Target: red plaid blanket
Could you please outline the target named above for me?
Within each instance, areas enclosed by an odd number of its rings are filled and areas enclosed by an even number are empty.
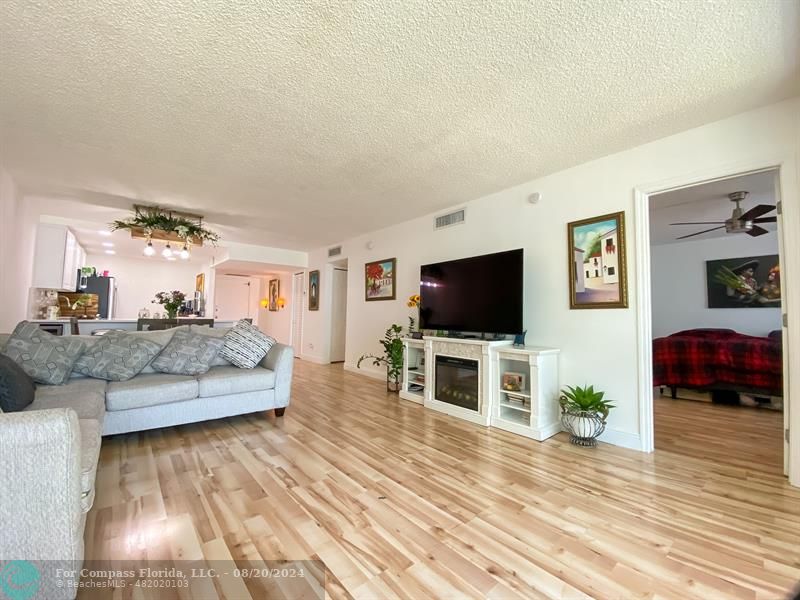
[[[782,395],[782,356],[780,340],[743,335],[730,330],[699,330],[684,331],[654,340],[653,353],[654,386],[677,386],[684,387],[729,386],[776,395]]]

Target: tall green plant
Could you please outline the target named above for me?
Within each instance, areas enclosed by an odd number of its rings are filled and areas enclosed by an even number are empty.
[[[362,355],[359,359],[357,365],[360,368],[363,361],[367,360],[371,360],[375,366],[386,365],[388,378],[398,382],[402,371],[403,361],[403,350],[402,335],[403,327],[393,323],[385,332],[384,338],[378,341],[384,347],[384,354],[381,356],[370,354]]]

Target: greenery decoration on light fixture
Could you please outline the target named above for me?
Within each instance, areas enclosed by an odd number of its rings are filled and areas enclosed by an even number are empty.
[[[134,215],[127,219],[113,221],[110,225],[111,231],[142,229],[148,237],[155,231],[159,231],[176,235],[187,243],[209,242],[215,245],[219,240],[219,235],[203,226],[202,219],[193,220],[169,210],[156,206],[135,206]]]

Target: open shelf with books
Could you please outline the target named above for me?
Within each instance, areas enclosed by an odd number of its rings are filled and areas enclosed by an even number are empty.
[[[402,386],[399,394],[401,398],[422,404],[424,400],[426,381],[425,368],[424,345],[423,340],[416,340],[409,338],[404,338],[403,342],[404,346],[404,363],[402,377]]]
[[[558,350],[553,348],[504,346],[496,349],[493,355],[494,376],[496,383],[496,394],[491,413],[491,426],[539,440],[544,440],[561,430],[558,412]]]

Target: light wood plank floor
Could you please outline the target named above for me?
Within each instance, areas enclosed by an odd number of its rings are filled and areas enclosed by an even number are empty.
[[[332,598],[698,598],[784,598],[800,577],[800,490],[790,488],[780,472],[780,447],[775,457],[776,413],[749,411],[750,416],[720,418],[716,407],[660,400],[656,407],[659,450],[651,456],[606,445],[591,450],[570,445],[564,433],[542,443],[446,417],[386,394],[381,383],[343,371],[341,366],[320,366],[297,361],[293,401],[283,418],[260,414],[104,439],[95,504],[88,516],[86,535],[87,558],[146,561],[157,559],[321,559],[327,567],[326,590]],[[259,589],[222,582],[193,597],[261,598],[270,596]],[[146,591],[136,597],[117,589],[112,595],[90,597],[187,598],[186,592]],[[734,421],[743,424],[758,422],[739,442],[721,432]]]

